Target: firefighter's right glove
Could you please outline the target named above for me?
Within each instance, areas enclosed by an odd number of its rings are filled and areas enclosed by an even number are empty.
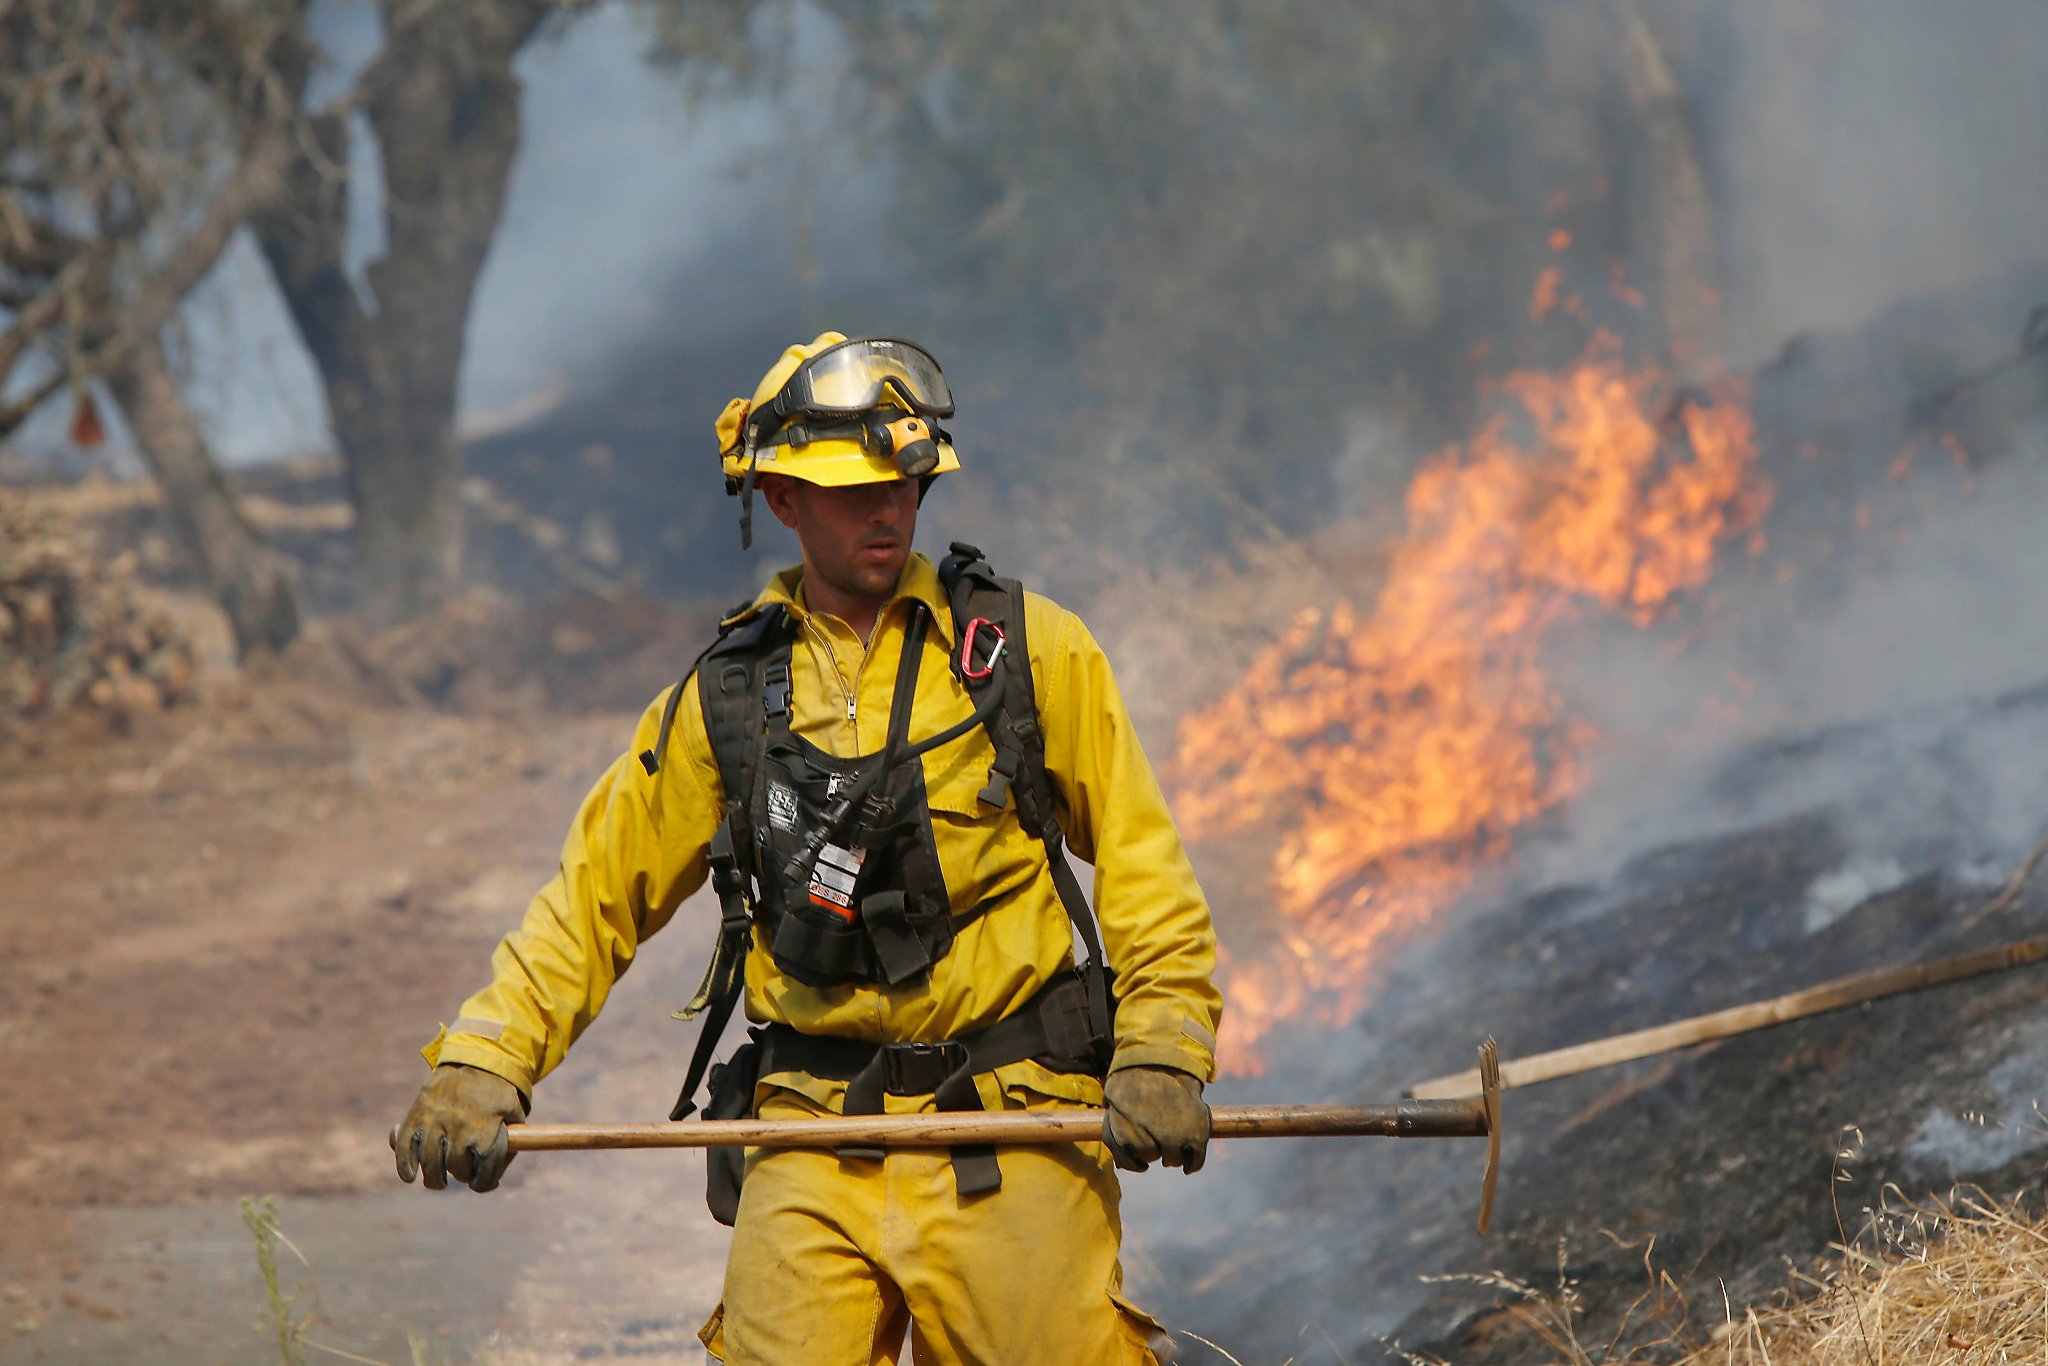
[[[443,1190],[450,1174],[479,1193],[496,1188],[512,1157],[507,1124],[523,1122],[527,1109],[516,1086],[484,1069],[455,1064],[437,1065],[391,1138],[399,1177],[408,1184],[420,1175],[429,1189]]]
[[[1103,1139],[1119,1168],[1142,1172],[1153,1159],[1194,1174],[1204,1162],[1211,1129],[1210,1110],[1202,1098],[1202,1083],[1195,1077],[1178,1069],[1156,1066],[1131,1066],[1112,1072],[1104,1083],[1105,1122]]]

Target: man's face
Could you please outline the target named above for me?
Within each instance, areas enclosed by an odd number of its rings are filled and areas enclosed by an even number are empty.
[[[893,592],[911,548],[918,508],[918,483],[910,479],[842,487],[824,487],[782,476],[763,476],[761,491],[775,517],[797,533],[807,572],[840,593],[863,599],[883,599]]]

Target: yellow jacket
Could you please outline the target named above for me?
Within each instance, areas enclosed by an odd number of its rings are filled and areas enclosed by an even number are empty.
[[[694,676],[687,681],[661,772],[650,778],[636,756],[655,745],[666,692],[643,713],[630,746],[587,796],[564,845],[560,869],[493,953],[493,978],[424,1051],[428,1061],[474,1065],[505,1077],[528,1096],[594,1018],[640,947],[707,878],[707,849],[722,812],[721,779],[705,732]],[[1095,866],[1094,904],[1120,999],[1113,1066],[1165,1065],[1211,1080],[1221,999],[1211,981],[1216,949],[1209,911],[1101,649],[1078,618],[1044,597],[1026,595],[1026,633],[1050,773],[1070,847]],[[933,1041],[959,1036],[1005,1018],[1072,962],[1072,936],[1039,841],[1023,830],[1012,809],[992,813],[978,802],[994,749],[979,727],[921,758],[943,877],[957,910],[1008,893],[1006,903],[967,924],[926,979],[900,985],[803,986],[778,970],[758,932],[746,964],[746,1014],[756,1022],[781,1021],[803,1032],[888,1042]],[[794,733],[839,758],[881,750],[912,600],[928,605],[932,620],[912,710],[914,740],[968,717],[974,706],[947,667],[955,628],[932,562],[914,554],[866,645],[839,619],[803,609],[800,568],[776,575],[756,604],[781,603],[800,625],[791,663]],[[1016,1086],[1086,1103],[1100,1101],[1095,1079],[1056,1075],[1026,1061],[981,1080],[985,1103],[998,1106],[997,1089]],[[837,1110],[845,1083],[784,1073],[765,1078]]]

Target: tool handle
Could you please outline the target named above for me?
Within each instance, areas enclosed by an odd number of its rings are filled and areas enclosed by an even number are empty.
[[[858,1146],[925,1147],[965,1144],[1028,1145],[1100,1140],[1105,1116],[1101,1109],[1063,1109],[1042,1111],[948,1112],[790,1120],[743,1119],[674,1123],[578,1124],[522,1124],[507,1126],[513,1152],[735,1146],[785,1148]],[[1485,1137],[1488,1132],[1487,1109],[1482,1099],[1404,1101],[1393,1104],[1349,1106],[1280,1105],[1217,1107],[1211,1112],[1214,1138],[1289,1137]]]
[[[1772,998],[1511,1060],[1500,1065],[1502,1089],[1514,1089],[1722,1039],[1896,995],[1918,991],[1977,976],[2048,961],[2048,934],[1910,966],[1868,970]],[[1477,1069],[1429,1079],[1408,1088],[1412,1097],[1441,1099],[1481,1094],[1483,1080]],[[2003,894],[1969,918],[2009,905],[2024,877],[2048,851],[2048,839],[2044,839]]]

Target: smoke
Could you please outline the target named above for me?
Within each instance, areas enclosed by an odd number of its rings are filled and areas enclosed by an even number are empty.
[[[2048,670],[2048,600],[2039,589],[2048,579],[2048,539],[2041,538],[2038,511],[2048,490],[2048,429],[2036,424],[2018,435],[2013,463],[1994,469],[1894,553],[1887,565],[1854,578],[1835,612],[1788,637],[1761,701],[1796,725],[1860,720],[1973,693],[1990,693],[2036,681]]]
[[[1719,188],[1731,358],[1754,363],[1796,331],[1860,325],[1897,299],[1952,290],[2044,251],[2040,225],[2048,208],[2048,91],[2039,75],[2048,56],[2048,21],[2031,0],[1977,0],[1961,6],[1933,8],[1903,0],[1730,0],[1692,78]]]
[[[1803,930],[1810,935],[1825,929],[1873,897],[1893,890],[1906,882],[1909,875],[1894,858],[1858,858],[1815,880],[1809,889],[1802,922]]]
[[[1740,567],[1704,628],[1606,632],[1576,641],[1554,661],[1560,687],[1602,735],[1591,757],[1592,783],[1570,806],[1567,837],[1535,843],[1520,871],[1528,881],[1599,881],[1658,844],[1765,826],[1817,808],[1836,812],[1850,846],[1843,865],[1812,888],[1804,913],[1808,929],[1820,929],[1865,900],[1934,864],[1973,879],[1995,876],[2048,827],[2048,744],[2021,719],[2002,720],[1994,699],[2048,680],[2048,604],[2039,591],[2048,563],[2035,512],[2048,489],[2038,422],[2017,432],[2012,456],[1911,524],[1906,543],[1885,546],[1875,563],[1837,571],[1838,583],[1815,603]]]
[[[524,51],[517,67],[525,84],[522,143],[504,213],[473,311],[463,374],[464,407],[478,411],[504,406],[564,375],[573,393],[601,389],[627,349],[644,340],[687,332],[716,335],[749,313],[793,313],[816,270],[800,261],[807,231],[793,173],[818,172],[790,154],[789,119],[802,116],[772,96],[725,92],[690,99],[678,78],[645,61],[646,36],[628,9],[615,5],[598,9]],[[818,190],[833,195],[827,250],[871,225],[877,205],[839,177],[823,174]],[[833,252],[834,287],[862,282],[878,269],[875,253]],[[765,367],[771,356],[736,359],[736,373]],[[713,412],[690,417],[707,431]]]

